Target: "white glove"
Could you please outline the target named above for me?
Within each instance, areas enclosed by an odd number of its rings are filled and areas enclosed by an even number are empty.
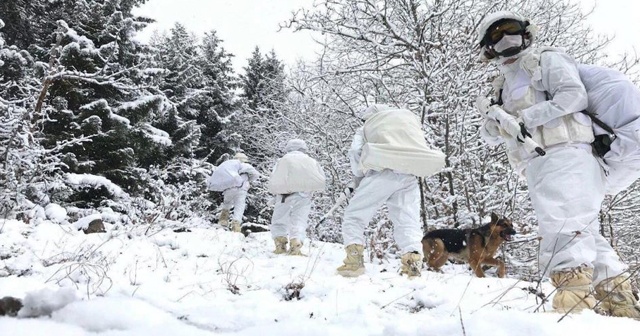
[[[499,125],[495,120],[489,119],[485,119],[483,124],[479,130],[480,135],[487,144],[491,146],[496,146],[504,142],[504,138],[500,132]]]
[[[522,122],[521,118],[516,118],[512,116],[507,114],[508,115],[502,115],[498,121],[500,127],[508,134],[515,138],[523,139],[523,133],[521,124]]]
[[[478,96],[475,103],[477,109],[478,109],[482,116],[486,118],[491,104],[490,100],[486,97]]]
[[[492,119],[487,119],[483,122],[482,127],[487,135],[494,137],[502,136],[501,135],[500,130],[500,126],[498,122]]]
[[[497,121],[500,128],[510,135],[515,138],[523,140],[526,134],[530,137],[530,135],[523,122],[521,118],[517,118],[503,110],[500,106],[496,105],[492,105],[488,107],[486,115],[490,119]]]

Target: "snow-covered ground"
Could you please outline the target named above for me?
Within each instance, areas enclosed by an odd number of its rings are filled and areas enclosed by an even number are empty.
[[[304,250],[310,257],[277,256],[270,252],[275,248],[268,232],[245,236],[200,223],[190,232],[176,233],[169,229],[158,230],[152,227],[145,236],[146,226],[135,230],[106,224],[107,233],[86,235],[69,224],[58,224],[46,221],[34,227],[18,221],[0,221],[0,297],[12,296],[24,299],[25,307],[20,313],[21,318],[0,317],[0,335],[65,335],[225,335],[467,335],[471,336],[556,335],[631,335],[640,330],[640,322],[624,318],[602,317],[590,311],[560,319],[563,315],[541,311],[549,310],[549,303],[541,307],[535,295],[525,289],[537,285],[510,278],[473,278],[464,265],[448,265],[443,274],[424,271],[421,278],[410,280],[397,274],[399,259],[366,264],[367,274],[355,279],[343,278],[333,273],[344,257],[342,246],[319,242],[307,244]],[[551,293],[550,285],[544,282],[542,292]]]

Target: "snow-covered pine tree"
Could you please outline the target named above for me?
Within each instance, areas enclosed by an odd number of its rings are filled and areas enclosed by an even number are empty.
[[[164,70],[157,84],[162,93],[174,104],[175,108],[163,117],[158,119],[156,123],[161,128],[167,131],[173,143],[172,156],[191,157],[197,147],[200,136],[200,127],[194,122],[200,112],[192,106],[200,93],[199,89],[203,86],[203,78],[197,65],[198,53],[197,39],[193,34],[189,33],[183,25],[177,23],[170,29],[170,33],[154,36],[151,41],[151,46],[153,50],[153,67]]]
[[[214,31],[205,34],[201,42],[181,24],[176,24],[169,33],[153,36],[151,43],[155,51],[155,65],[166,70],[159,84],[160,88],[177,107],[176,115],[170,120],[164,121],[173,125],[170,133],[175,142],[183,143],[190,142],[196,158],[206,158],[210,162],[214,162],[222,153],[229,152],[227,134],[220,134],[224,127],[225,118],[229,117],[235,109],[234,95],[233,91],[237,85],[233,73],[231,62],[232,56],[222,46],[222,41]]]
[[[0,156],[2,164],[0,168],[0,218],[6,218],[10,216],[14,216],[16,211],[19,211],[25,197],[27,181],[31,179],[30,171],[34,162],[24,157],[32,154],[28,148],[33,142],[31,129],[30,116],[27,109],[31,102],[28,93],[34,93],[34,90],[24,90],[37,84],[34,78],[30,76],[30,65],[33,61],[28,53],[15,46],[7,46],[4,37],[5,25],[0,16]],[[6,12],[4,7],[8,4],[3,2],[3,16]]]
[[[243,103],[247,105],[246,109],[257,110],[261,100],[261,95],[265,80],[263,71],[264,67],[264,58],[257,45],[248,61],[247,66],[243,68],[245,72],[240,76],[241,80],[241,83]]]
[[[34,40],[34,32],[33,25],[29,22],[29,18],[36,12],[40,4],[38,1],[20,0],[7,0],[0,2],[0,16],[4,21],[5,26],[3,29],[7,45],[14,45],[18,48],[25,50]]]
[[[33,32],[31,39],[19,41],[33,50],[35,73],[43,78],[42,84],[37,86],[36,101],[30,108],[36,113],[44,139],[40,143],[49,151],[60,151],[65,154],[65,171],[69,173],[86,173],[104,176],[131,193],[139,193],[145,187],[140,183],[140,176],[145,170],[138,167],[162,160],[164,150],[169,144],[163,132],[150,125],[157,115],[162,115],[170,107],[163,95],[142,84],[146,79],[144,65],[141,58],[142,46],[132,39],[133,35],[144,26],[147,20],[134,18],[129,9],[135,1],[62,1],[33,1],[30,5],[43,11],[34,11],[28,22]],[[96,205],[114,196],[111,192],[101,186],[76,185],[68,180],[71,193],[57,193],[57,201]],[[74,141],[75,146],[60,148],[60,144],[67,144]],[[46,27],[57,27],[46,32]]]
[[[201,128],[201,135],[198,148],[195,153],[197,158],[206,158],[208,162],[214,163],[222,154],[230,152],[230,143],[229,132],[225,131],[229,118],[237,108],[234,91],[239,86],[232,67],[232,59],[233,55],[227,52],[222,45],[223,41],[218,36],[215,30],[204,34],[200,47],[198,60],[197,64],[203,77],[203,86],[199,95],[196,99],[195,107],[199,112],[196,119]]]
[[[219,48],[219,40],[213,35],[208,41],[208,54],[196,43],[192,44],[195,57],[188,60],[198,70],[173,73],[159,66],[153,52],[132,38],[136,32],[145,26],[149,19],[134,16],[130,10],[144,1],[136,0],[49,1],[41,0],[31,2],[22,9],[20,1],[11,0],[0,5],[0,13],[21,14],[11,18],[26,34],[12,36],[14,42],[29,48],[31,54],[17,47],[2,46],[3,67],[2,88],[2,131],[3,155],[26,163],[23,167],[8,159],[2,171],[3,185],[2,198],[11,204],[3,209],[16,209],[17,199],[25,199],[43,205],[51,199],[61,204],[90,208],[105,206],[124,212],[134,220],[141,218],[170,218],[185,217],[194,214],[193,204],[200,209],[208,207],[210,203],[201,199],[205,192],[202,182],[211,168],[193,158],[200,139],[200,122],[213,133],[223,128],[223,118],[212,118],[212,110],[228,116],[233,100],[229,54]],[[166,98],[164,90],[172,88],[165,80],[166,75],[204,74],[187,85],[175,103]],[[25,173],[40,172],[50,180],[46,188],[36,184],[39,180]],[[15,185],[28,180],[35,191],[28,192]],[[229,150],[219,143],[216,149],[219,153]],[[150,202],[138,201],[133,197],[143,197]],[[174,83],[184,83],[184,77]],[[31,155],[31,161],[26,160],[26,154]],[[34,146],[43,146],[37,152]],[[66,181],[56,184],[52,181]]]
[[[212,204],[221,202],[205,197],[204,183],[200,183],[212,166],[203,163],[202,160],[214,163],[222,154],[230,152],[229,143],[233,137],[225,131],[225,123],[234,111],[235,105],[233,91],[236,87],[231,62],[232,56],[222,46],[222,41],[214,31],[205,34],[201,42],[181,24],[176,24],[168,33],[158,34],[152,37],[153,59],[154,66],[161,70],[162,75],[156,83],[172,102],[176,108],[158,122],[169,134],[174,144],[175,158],[167,168],[157,172],[159,178],[163,180],[166,188],[176,188],[175,192],[165,190],[165,193],[178,194],[186,201],[185,197],[195,200],[192,205],[201,210],[210,208]],[[198,176],[195,180],[196,184],[192,185],[195,177],[192,173],[197,172]],[[207,168],[200,172],[198,166]],[[190,189],[190,194],[181,192]]]
[[[279,154],[277,146],[291,136],[281,128],[283,115],[282,110],[288,94],[284,66],[273,51],[266,55],[262,54],[256,46],[241,77],[241,101],[242,105],[236,126],[242,136],[242,143],[240,147],[254,160],[259,168],[268,169]]]
[[[42,136],[42,117],[36,113],[35,107],[41,84],[40,80],[36,77],[39,67],[30,53],[14,45],[6,45],[2,31],[0,26],[0,152],[1,161],[0,172],[0,218],[11,218],[20,217],[27,221],[35,217],[44,216],[43,206],[49,203],[51,195],[61,188],[63,150],[69,146],[81,143],[84,139],[76,139],[58,142],[55,147],[47,149],[41,145]],[[0,19],[0,25],[4,25]]]

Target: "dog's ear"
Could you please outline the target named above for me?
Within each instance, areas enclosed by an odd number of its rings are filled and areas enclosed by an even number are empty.
[[[491,214],[491,223],[497,223],[499,219],[499,216],[493,212]]]

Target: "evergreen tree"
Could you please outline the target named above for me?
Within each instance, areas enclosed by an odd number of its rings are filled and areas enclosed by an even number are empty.
[[[5,24],[4,31],[6,43],[9,45],[14,45],[19,48],[24,50],[32,43],[34,42],[34,36],[35,34],[33,25],[29,22],[29,18],[33,16],[39,4],[39,1],[21,0],[3,0],[0,4],[0,17],[4,20]]]
[[[30,53],[14,45],[6,46],[3,31],[4,22],[0,20],[0,160],[0,218],[12,218],[18,215],[27,220],[43,209],[38,204],[46,205],[49,201],[48,193],[59,189],[62,172],[61,154],[59,149],[64,148],[69,142],[59,142],[55,148],[47,150],[40,145],[41,135],[41,119],[35,115],[34,108],[40,82],[35,75],[35,62]]]
[[[197,120],[198,124],[202,126],[200,144],[195,156],[202,158],[205,157],[212,163],[223,154],[229,151],[229,141],[228,134],[224,130],[224,120],[230,116],[237,107],[234,98],[234,91],[237,87],[237,83],[233,73],[232,62],[233,55],[227,52],[221,45],[222,41],[214,30],[209,33],[205,33],[200,50],[200,56],[198,64],[202,72],[204,86],[197,101],[199,113]]]
[[[209,207],[208,202],[196,201],[204,192],[202,181],[211,169],[194,159],[230,151],[218,138],[224,127],[224,119],[233,113],[234,84],[229,55],[214,32],[206,35],[202,45],[180,25],[176,26],[166,40],[152,49],[134,40],[133,36],[151,20],[133,16],[131,10],[144,0],[38,0],[23,4],[20,0],[9,0],[0,4],[0,15],[10,14],[12,42],[21,46],[6,46],[4,36],[0,45],[0,117],[3,122],[0,132],[0,153],[6,160],[0,170],[0,199],[3,209],[13,211],[22,206],[37,203],[45,205],[49,200],[88,208],[106,205],[121,211],[130,211],[129,216],[157,217],[157,212],[168,211],[185,216],[193,210]],[[160,207],[132,207],[135,197],[143,197]],[[183,202],[178,213],[164,206],[168,203],[175,205],[181,198]],[[19,29],[23,34],[12,34]]]
[[[197,39],[189,33],[183,25],[176,23],[169,33],[154,37],[151,43],[154,51],[154,66],[165,70],[158,83],[159,88],[166,97],[175,104],[175,110],[163,118],[159,119],[157,123],[161,128],[166,129],[175,145],[171,156],[191,157],[198,144],[200,136],[200,126],[195,122],[199,113],[193,106],[196,99],[200,93],[199,89],[203,86],[203,78],[197,64],[198,56]]]
[[[173,104],[176,108],[166,117],[157,122],[168,132],[174,145],[174,158],[170,165],[172,168],[162,174],[165,185],[172,192],[174,186],[181,185],[180,189],[193,188],[193,176],[189,174],[197,164],[195,161],[204,160],[214,164],[224,154],[230,152],[229,142],[235,137],[233,133],[226,132],[226,120],[232,116],[236,107],[234,91],[237,86],[233,73],[231,61],[232,57],[222,46],[222,41],[214,31],[205,34],[202,40],[197,40],[183,25],[177,24],[167,33],[154,36],[151,42],[154,52],[154,66],[162,70],[162,75],[158,80],[157,85]],[[190,194],[195,198],[204,196],[204,190]],[[199,209],[210,208],[212,203],[205,207],[200,206]],[[214,199],[214,203],[221,201]],[[205,198],[208,202],[213,200]]]
[[[252,54],[251,58],[248,59],[248,65],[242,69],[246,72],[241,77],[241,83],[243,103],[245,105],[245,109],[249,109],[254,111],[258,109],[262,101],[261,94],[265,85],[264,60],[259,48],[257,45]]]
[[[288,92],[286,85],[286,78],[283,64],[277,57],[274,50],[272,50],[265,58],[264,65],[264,73],[265,81],[262,90],[262,99],[261,103],[264,109],[275,112],[281,108],[286,99]]]
[[[242,92],[241,96],[242,108],[236,124],[242,137],[241,143],[236,144],[239,149],[243,149],[257,164],[262,169],[269,169],[274,157],[278,155],[277,144],[285,140],[287,136],[278,127],[283,117],[281,110],[285,104],[287,92],[286,87],[286,77],[284,73],[284,67],[281,61],[277,59],[275,52],[271,51],[269,55],[263,56],[257,46],[248,62],[248,65],[244,68],[245,72],[241,77],[241,84]]]
[[[135,33],[144,27],[148,20],[135,18],[130,11],[137,1],[109,0],[95,0],[78,2],[58,1],[42,2],[42,6],[51,10],[47,14],[33,18],[39,27],[48,27],[54,24],[58,27],[56,35],[42,33],[34,38],[33,42],[48,41],[32,48],[41,62],[37,63],[47,75],[41,98],[37,103],[36,110],[45,121],[42,128],[46,139],[41,143],[48,149],[54,148],[62,141],[85,138],[91,138],[88,142],[64,148],[66,169],[70,173],[83,173],[103,176],[133,195],[140,193],[145,187],[141,182],[146,167],[166,161],[166,153],[171,144],[166,133],[153,125],[154,121],[170,112],[172,107],[163,94],[146,85],[151,80],[144,61],[144,47],[132,39]],[[96,204],[113,197],[112,193],[103,188],[89,192],[82,190],[68,199],[85,204]],[[54,48],[45,52],[41,45],[54,44]],[[57,37],[52,41],[49,36]]]
[[[215,31],[206,33],[201,43],[180,24],[176,24],[169,33],[153,37],[152,44],[156,53],[156,66],[166,71],[159,85],[168,98],[176,104],[177,108],[174,120],[167,120],[175,126],[170,134],[177,143],[181,136],[191,135],[192,153],[197,158],[204,158],[213,163],[219,156],[228,151],[229,134],[224,131],[224,120],[232,114],[235,108],[234,93],[237,84],[233,74],[231,61],[232,57],[221,45],[223,41],[219,39]],[[181,131],[185,124],[191,127],[188,132]]]

